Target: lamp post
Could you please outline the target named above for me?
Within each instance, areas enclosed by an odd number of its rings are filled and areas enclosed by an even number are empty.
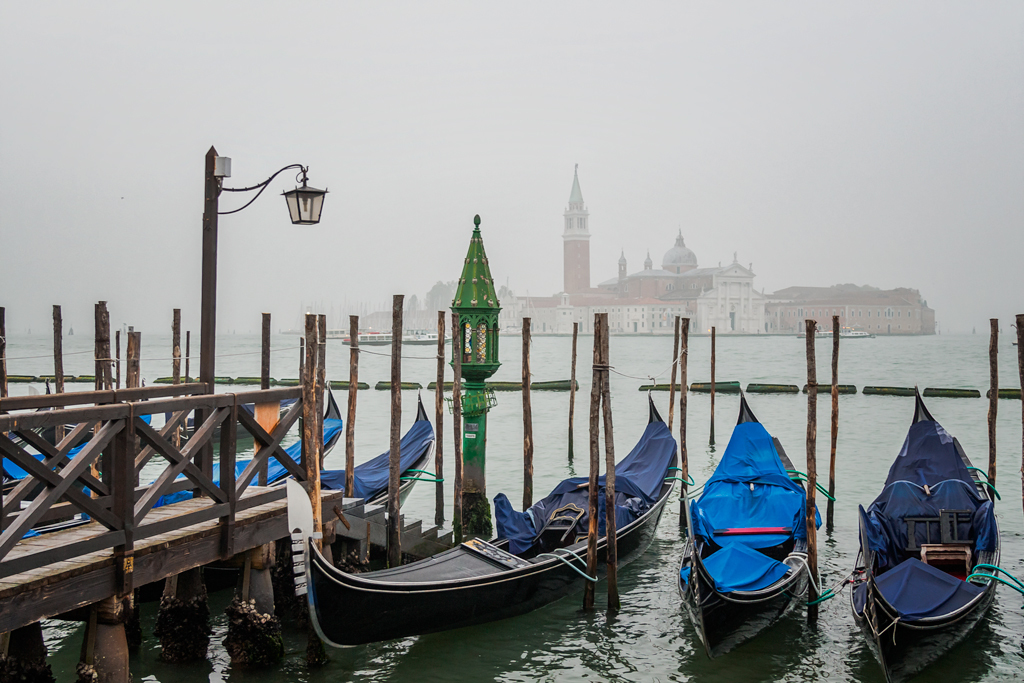
[[[284,167],[259,184],[243,188],[223,188],[223,179],[231,177],[231,158],[219,156],[212,145],[206,155],[205,166],[205,193],[203,222],[202,282],[200,348],[200,382],[207,383],[209,392],[213,393],[215,370],[218,216],[238,213],[253,203],[277,175],[289,169],[299,169],[302,185],[284,193],[292,224],[311,225],[319,222],[326,190],[320,190],[308,186],[306,176],[308,168],[295,164]],[[226,192],[244,192],[257,191],[256,195],[239,209],[219,212],[219,193]],[[212,471],[212,444],[207,444],[201,459],[201,469],[208,474]],[[197,415],[196,425],[200,424],[206,415]]]

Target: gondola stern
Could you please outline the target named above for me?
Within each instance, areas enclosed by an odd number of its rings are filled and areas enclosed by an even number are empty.
[[[753,413],[748,404],[746,398],[745,394],[741,389],[740,394],[741,398],[737,425],[748,423],[758,423],[759,421]]]
[[[429,423],[429,418],[425,410],[422,398],[421,392],[419,392],[417,397],[418,407],[417,406],[416,422],[423,421],[428,421]]]
[[[935,421],[935,418],[931,415],[923,401],[919,388],[915,384],[915,409],[912,424],[925,421]]]

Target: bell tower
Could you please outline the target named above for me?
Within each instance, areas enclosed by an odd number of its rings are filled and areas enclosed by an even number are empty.
[[[564,213],[563,254],[564,291],[568,293],[580,293],[590,289],[589,224],[589,213],[585,206],[578,178],[578,163],[574,171],[574,178],[568,206]]]

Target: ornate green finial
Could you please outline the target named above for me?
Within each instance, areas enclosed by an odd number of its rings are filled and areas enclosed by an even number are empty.
[[[478,214],[474,216],[474,224],[478,229],[479,227],[481,222],[481,218]]]

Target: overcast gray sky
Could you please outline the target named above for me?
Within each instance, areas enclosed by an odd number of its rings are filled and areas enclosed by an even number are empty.
[[[51,303],[63,304],[65,320],[91,330],[92,302],[107,299],[115,321],[165,330],[173,307],[182,307],[186,326],[198,331],[204,152],[213,144],[234,162],[231,186],[253,185],[288,163],[309,164],[311,184],[330,189],[319,227],[291,227],[280,192],[293,186],[283,174],[249,210],[221,219],[219,329],[257,330],[261,310],[275,313],[275,328],[294,325],[301,301],[386,300],[392,293],[422,294],[437,280],[458,278],[475,212],[480,214],[493,275],[520,293],[551,294],[562,286],[562,219],[576,162],[591,217],[592,282],[613,277],[620,248],[638,270],[648,247],[657,263],[680,228],[703,266],[731,260],[734,251],[757,272],[756,287],[849,283],[920,288],[947,333],[1023,312],[1024,136],[1024,2],[926,2],[574,3],[83,3],[7,2],[0,5],[0,297],[11,331],[48,327]],[[237,196],[223,196],[222,210],[240,205]]]

